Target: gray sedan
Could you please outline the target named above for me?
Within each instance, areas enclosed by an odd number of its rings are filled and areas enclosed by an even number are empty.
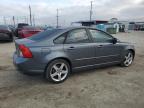
[[[15,65],[21,72],[26,73],[43,73],[46,79],[47,79],[52,82],[57,83],[58,83],[62,82],[66,80],[70,74],[72,72],[85,69],[90,69],[103,66],[114,65],[119,64],[126,67],[130,66],[132,63],[135,55],[135,51],[134,46],[128,43],[121,42],[117,39],[112,36],[111,35],[99,30],[93,28],[81,27],[71,27],[67,28],[62,28],[50,30],[45,31],[28,38],[21,39],[15,40],[16,50],[14,54],[13,61]]]

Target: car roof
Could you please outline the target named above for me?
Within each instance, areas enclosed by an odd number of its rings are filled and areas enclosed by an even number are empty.
[[[73,27],[66,27],[56,28],[59,29],[69,31],[69,30],[78,29],[94,29],[99,30],[93,27],[80,26],[75,26],[77,27],[71,26]]]
[[[110,34],[106,32],[101,30],[94,27],[84,26],[78,26],[74,27],[69,27],[59,28],[57,29],[62,29],[62,32],[66,32],[76,29],[92,29],[103,32],[111,36]]]

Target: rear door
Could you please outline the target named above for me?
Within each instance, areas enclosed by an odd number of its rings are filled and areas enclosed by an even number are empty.
[[[93,42],[93,43],[95,47],[95,64],[102,64],[115,63],[120,61],[120,56],[122,49],[122,48],[119,44],[115,43],[117,44],[113,44],[113,40],[114,38],[106,33],[98,30],[93,29],[89,29],[89,31],[91,35]]]
[[[67,36],[64,46],[64,49],[67,55],[68,57],[69,55],[69,59],[70,57],[72,62],[73,68],[81,68],[86,67],[90,65],[93,65],[94,64],[94,60],[91,58],[95,56],[95,49],[92,43],[91,42],[86,30],[84,29],[76,29],[71,31],[70,31]]]

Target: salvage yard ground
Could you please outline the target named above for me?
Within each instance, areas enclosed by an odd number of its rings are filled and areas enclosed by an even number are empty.
[[[144,32],[132,32],[130,33],[121,33],[114,35],[119,39],[125,41],[130,42],[134,44],[136,48],[136,55],[135,60],[131,67],[126,68],[118,67],[120,66],[115,66],[83,72],[78,72],[73,74],[63,83],[55,85],[48,82],[42,79],[42,76],[30,76],[24,75],[18,72],[13,65],[12,60],[12,56],[15,49],[14,43],[0,43],[0,108],[144,108]]]

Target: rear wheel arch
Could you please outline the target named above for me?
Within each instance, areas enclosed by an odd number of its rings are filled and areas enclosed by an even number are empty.
[[[49,62],[48,62],[45,68],[44,72],[46,72],[46,70],[49,64],[53,61],[57,60],[61,60],[61,59],[66,61],[66,63],[67,61],[70,67],[70,73],[72,70],[72,64],[70,60],[68,58],[64,57],[58,57],[53,59]]]
[[[47,65],[45,69],[44,75],[43,73],[45,79],[53,83],[57,84],[65,81],[69,76],[71,72],[71,67],[69,62],[68,59],[61,57],[63,58],[59,57],[61,58],[56,58],[50,61]],[[60,64],[62,66],[63,63],[65,66],[64,71],[63,68],[59,70],[60,67],[57,67],[56,64]],[[56,69],[55,70],[55,71],[51,69],[54,69],[54,66],[58,68]],[[51,76],[52,74],[56,76]],[[60,75],[60,80],[59,78]],[[66,70],[66,74],[65,72]],[[62,73],[63,72],[65,73]]]

